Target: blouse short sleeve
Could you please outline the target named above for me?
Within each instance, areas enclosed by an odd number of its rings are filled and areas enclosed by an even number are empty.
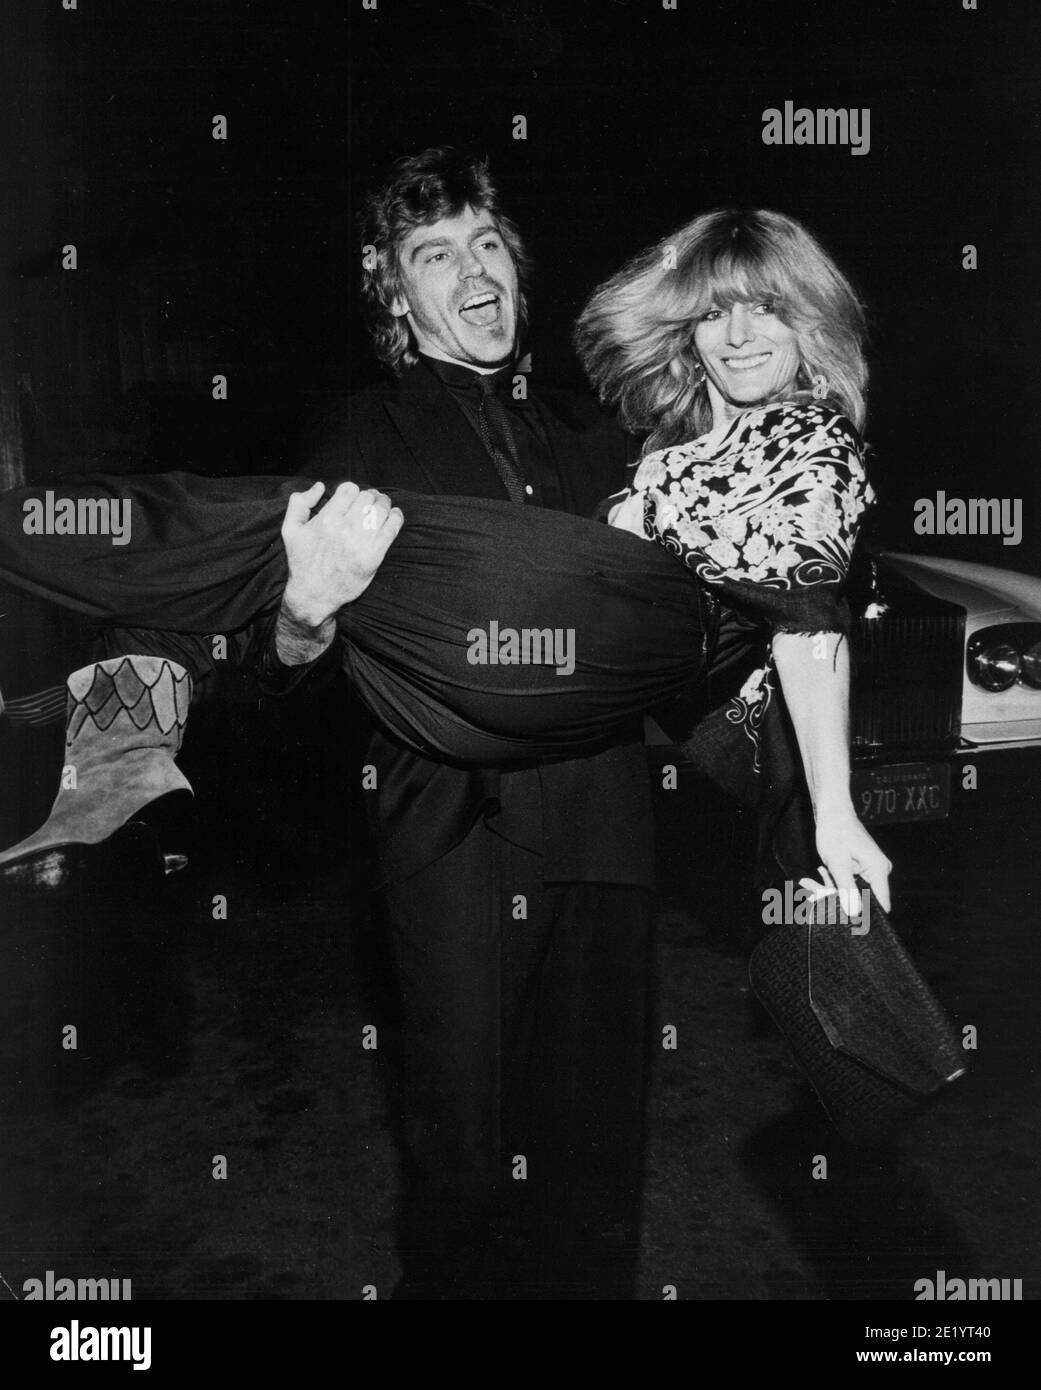
[[[728,432],[709,449],[699,441],[649,454],[638,467],[633,486],[644,491],[644,533],[683,560],[704,584],[717,588],[723,598],[767,623],[774,632],[848,631],[849,617],[842,595],[861,516],[875,499],[863,469],[861,439],[850,421],[827,406],[778,403],[740,415]]]

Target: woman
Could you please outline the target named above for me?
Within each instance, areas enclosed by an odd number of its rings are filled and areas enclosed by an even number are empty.
[[[609,523],[655,540],[685,561],[711,593],[717,591],[735,610],[766,618],[772,631],[771,660],[735,712],[754,738],[771,695],[770,671],[775,665],[795,729],[814,812],[817,851],[843,893],[853,889],[853,873],[862,874],[887,910],[889,864],[857,818],[849,793],[848,728],[849,677],[848,614],[840,598],[860,516],[874,498],[864,476],[860,436],[865,414],[864,317],[850,284],[806,229],[780,213],[716,211],[700,216],[632,261],[597,291],[579,319],[575,337],[587,373],[630,430],[649,436],[630,488],[609,510]]]
[[[846,615],[841,592],[858,517],[870,499],[859,457],[864,375],[861,314],[848,284],[805,229],[778,214],[717,212],[700,218],[626,267],[596,293],[580,320],[577,339],[590,376],[633,430],[650,430],[649,448],[605,528],[567,515],[479,500],[394,495],[406,521],[370,588],[339,614],[346,669],[376,718],[411,747],[440,759],[495,764],[563,757],[605,746],[633,714],[683,693],[695,679],[733,728],[729,701],[768,642],[791,714],[813,803],[819,854],[840,889],[851,892],[859,872],[886,905],[888,862],[857,820],[848,792]],[[209,480],[174,474],[145,479],[84,479],[62,489],[64,497],[125,498],[133,519],[130,542],[113,552],[107,537],[24,535],[23,512],[39,489],[4,495],[0,572],[13,583],[116,625],[233,634],[274,611],[286,583],[285,559],[277,528],[296,479]],[[72,689],[79,733],[103,732],[95,715],[122,702],[164,706],[166,727],[138,761],[131,805],[118,789],[128,778],[110,775],[108,821],[177,784],[170,771],[183,715],[184,677],[169,662],[160,687],[118,662],[80,677]],[[47,827],[0,859],[15,871],[64,844],[103,839],[104,817],[82,830],[87,798],[60,797]],[[571,670],[524,647],[524,634],[571,634]],[[763,682],[742,687],[750,734],[779,713]],[[771,772],[767,780],[790,795],[790,781]]]

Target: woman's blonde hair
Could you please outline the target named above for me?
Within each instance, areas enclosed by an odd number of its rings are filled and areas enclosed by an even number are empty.
[[[719,210],[705,213],[634,258],[595,291],[575,325],[575,346],[588,376],[604,403],[618,407],[622,424],[633,433],[647,434],[646,451],[696,438],[712,426],[712,412],[704,375],[694,344],[694,329],[709,308],[729,309],[734,303],[772,302],[780,319],[795,331],[800,361],[795,395],[809,394],[815,378],[824,375],[828,400],[861,430],[864,420],[867,370],[862,349],[866,332],[864,312],[852,287],[814,237],[794,219],[770,210]],[[772,399],[793,394],[788,389]]]

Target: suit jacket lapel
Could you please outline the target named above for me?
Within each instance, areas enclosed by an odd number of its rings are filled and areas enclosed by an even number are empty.
[[[407,370],[401,377],[397,394],[384,403],[387,415],[432,492],[506,499],[507,494],[492,462],[465,416],[431,372],[421,365]]]
[[[556,466],[573,511],[585,516],[591,516],[600,502],[624,485],[628,466],[639,454],[637,440],[625,434],[607,415],[590,410],[591,400],[581,414],[563,393],[551,391],[529,397],[532,408],[536,409],[553,453]]]
[[[565,510],[572,512],[580,511],[579,499],[576,495],[576,476],[579,466],[579,453],[583,442],[579,433],[560,419],[549,403],[535,395],[530,395],[527,408],[535,411],[548,446]]]

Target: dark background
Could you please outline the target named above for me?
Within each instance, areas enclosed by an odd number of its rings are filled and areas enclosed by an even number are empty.
[[[1041,573],[1041,486],[1032,460],[1039,293],[1038,19],[1024,0],[833,3],[607,0],[594,4],[491,0],[317,4],[81,2],[76,12],[26,0],[5,6],[0,82],[0,483],[92,470],[291,471],[307,414],[375,376],[357,311],[359,248],[352,221],[363,192],[394,156],[444,142],[487,151],[538,261],[531,345],[536,373],[581,381],[567,344],[572,320],[593,287],[632,253],[707,207],[770,205],[807,221],[861,290],[872,316],[870,437],[883,532],[892,543]],[[340,691],[305,693],[298,704],[215,701],[194,711],[182,762],[197,791],[190,864],[149,912],[76,903],[65,920],[6,922],[1,980],[5,1045],[20,1047],[19,1017],[39,1024],[40,950],[76,977],[102,1039],[46,1110],[33,1089],[27,1111],[4,1126],[0,1269],[16,1291],[26,1274],[133,1275],[135,1299],[351,1298],[369,1281],[392,1287],[395,1153],[381,1058],[357,1050],[360,1028],[388,1006],[386,970],[366,921]],[[964,1094],[912,1135],[900,1167],[840,1162],[826,1188],[806,1182],[807,1157],[831,1142],[779,1036],[748,1012],[745,956],[732,942],[750,829],[697,809],[717,804],[692,787],[659,803],[661,1020],[678,1023],[683,1047],[660,1058],[652,1088],[642,1297],[656,1300],[669,1279],[684,1299],[905,1300],[920,1275],[1023,1276],[1037,1298],[1036,753],[999,752],[941,825],[891,828],[902,924],[954,1019],[979,1025],[983,1050]],[[61,762],[61,728],[8,731],[0,743],[0,844],[12,843],[44,819]],[[1024,498],[1025,540],[915,538],[912,502],[936,492]],[[762,145],[762,110],[789,100],[803,106],[871,107],[871,151]],[[24,624],[29,650],[0,650],[0,685],[13,664],[26,692],[39,637],[61,656],[75,641],[55,613]],[[233,1154],[233,1182],[210,1181],[212,1153]],[[60,247],[78,245],[79,270],[60,269]],[[211,400],[213,373],[229,376],[229,400]],[[229,897],[229,920],[213,921],[212,894]],[[963,245],[978,246],[980,269],[961,269]],[[210,138],[214,114],[228,117],[228,142]],[[527,116],[528,140],[512,140],[513,116]]]
[[[871,311],[873,387],[869,428],[885,538],[924,549],[911,530],[913,500],[944,488],[950,495],[1023,497],[1026,523],[1018,549],[991,538],[928,541],[928,548],[1038,572],[1039,486],[1032,459],[1039,245],[1037,23],[1030,6],[936,0],[777,4],[682,0],[673,12],[654,0],[553,4],[537,0],[380,0],[375,11],[354,0],[295,7],[266,0],[150,5],[90,2],[69,13],[56,4],[15,6],[5,38],[13,119],[7,125],[1,250],[6,271],[6,381],[19,400],[28,479],[93,468],[189,467],[210,472],[290,471],[302,418],[329,396],[373,377],[357,309],[359,245],[352,221],[362,193],[395,156],[438,142],[487,151],[538,259],[532,346],[536,372],[579,380],[568,342],[571,322],[594,285],[635,251],[709,206],[773,206],[808,222],[851,276]],[[847,148],[763,146],[762,110],[798,105],[871,108],[871,152],[855,157]],[[217,370],[229,375],[229,401],[212,402],[209,381]],[[80,270],[60,269],[59,247],[77,244]],[[962,270],[964,244],[978,246],[979,270]],[[210,138],[215,113],[228,117],[227,142]],[[516,114],[527,116],[527,140],[511,138]]]

